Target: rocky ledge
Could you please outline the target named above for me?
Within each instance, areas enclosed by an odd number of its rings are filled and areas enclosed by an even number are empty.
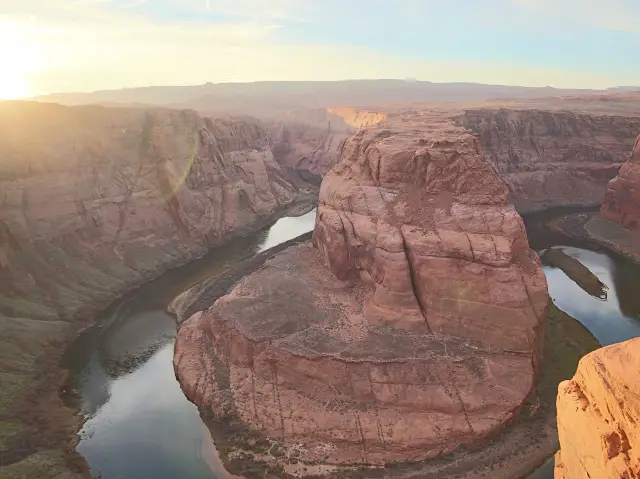
[[[186,396],[217,419],[234,417],[250,429],[281,442],[301,460],[338,464],[380,464],[434,457],[493,434],[518,413],[533,390],[540,364],[547,303],[546,281],[537,256],[530,250],[523,222],[508,200],[508,189],[491,163],[482,155],[477,138],[450,118],[436,113],[405,113],[391,116],[377,126],[359,132],[345,143],[340,162],[328,173],[322,184],[313,243],[299,243],[274,254],[260,268],[231,285],[214,304],[186,320],[179,331],[173,363]]]
[[[580,362],[574,378],[560,384],[557,403],[558,415],[558,427],[561,449],[556,458],[555,479],[571,479],[594,478],[602,479],[625,478],[631,479],[640,477],[640,428],[638,421],[640,412],[640,338],[600,349],[586,356]]]

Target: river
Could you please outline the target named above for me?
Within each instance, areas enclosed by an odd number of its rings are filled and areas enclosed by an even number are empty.
[[[283,218],[265,231],[233,241],[230,245],[214,249],[202,259],[172,271],[145,285],[107,310],[99,319],[96,326],[87,331],[68,351],[64,366],[71,368],[73,382],[85,420],[77,449],[89,462],[92,474],[103,479],[176,479],[231,479],[220,463],[207,430],[203,425],[196,407],[185,398],[174,376],[172,360],[176,329],[174,319],[164,311],[166,306],[176,295],[204,279],[219,273],[242,259],[313,229],[315,215],[313,211],[303,216]],[[552,235],[529,224],[532,247],[541,253],[548,247],[559,248],[588,267],[608,287],[606,300],[591,297],[558,269],[544,265],[551,296],[557,305],[587,326],[603,345],[640,336],[640,270],[605,252]],[[530,479],[551,479],[554,473],[551,460]]]

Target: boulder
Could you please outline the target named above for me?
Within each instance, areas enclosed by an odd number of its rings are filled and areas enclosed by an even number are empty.
[[[556,457],[555,479],[575,479],[592,478],[603,479],[626,478],[631,479],[640,477],[640,374],[640,337],[620,344],[611,345],[588,354],[580,361],[575,377],[559,384],[557,401],[558,419],[558,430],[561,449]]]

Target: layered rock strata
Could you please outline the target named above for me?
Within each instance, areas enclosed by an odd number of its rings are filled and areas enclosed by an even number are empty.
[[[0,467],[14,463],[41,449],[66,447],[68,440],[65,418],[57,391],[62,375],[56,370],[63,345],[100,310],[119,296],[168,269],[204,255],[210,247],[243,232],[265,226],[297,198],[306,197],[310,207],[317,191],[283,168],[274,160],[267,131],[255,120],[206,119],[191,111],[88,107],[68,107],[21,102],[0,102],[0,430]],[[37,477],[38,472],[25,466],[25,477]]]
[[[375,125],[386,118],[386,114],[381,112],[373,112],[350,107],[310,110],[301,110],[289,112],[285,120],[274,122],[268,122],[270,134],[270,143],[276,160],[281,164],[299,170],[324,175],[338,162],[343,145],[347,138],[353,134],[360,128]]]
[[[584,357],[580,362],[575,377],[560,384],[557,398],[558,428],[561,450],[556,457],[555,479],[572,479],[595,478],[602,479],[625,478],[631,479],[640,477],[640,377],[640,338],[600,349]]]
[[[0,104],[0,276],[3,286],[0,296],[0,313],[10,317],[45,319],[73,317],[88,305],[112,300],[115,292],[124,290],[170,267],[201,255],[212,245],[271,217],[279,209],[295,201],[298,190],[285,170],[275,161],[269,146],[267,133],[258,122],[250,120],[207,119],[189,111],[93,108],[19,103]]]
[[[322,183],[313,243],[300,243],[274,254],[261,267],[225,287],[212,306],[184,321],[177,340],[173,365],[186,395],[216,418],[234,417],[251,429],[278,440],[305,461],[380,464],[435,456],[493,433],[513,418],[531,393],[539,366],[547,300],[546,282],[538,258],[529,248],[523,222],[507,199],[508,189],[480,151],[477,138],[445,116],[417,113],[392,116],[375,127],[360,131],[345,143],[340,163],[329,172]]]
[[[608,220],[621,225],[633,231],[640,231],[640,136],[638,136],[630,159],[623,165],[615,178],[609,182],[606,193],[604,202],[601,209],[601,216]]]
[[[496,168],[510,189],[510,199],[521,214],[561,206],[599,206],[603,202],[608,182],[615,177],[621,167],[628,159],[628,153],[640,128],[640,117],[593,115],[563,111],[556,111],[505,109],[477,109],[466,111],[458,121],[479,135],[482,153]],[[632,167],[627,166],[624,170],[633,182]],[[621,181],[617,184],[621,186],[626,182]]]

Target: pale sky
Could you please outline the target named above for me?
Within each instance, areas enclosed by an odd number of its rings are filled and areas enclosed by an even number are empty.
[[[83,91],[139,86],[263,80],[329,80],[375,78],[412,78],[437,82],[461,81],[534,86],[601,88],[620,85],[640,85],[640,0],[0,0],[0,98],[27,96],[52,92]]]

